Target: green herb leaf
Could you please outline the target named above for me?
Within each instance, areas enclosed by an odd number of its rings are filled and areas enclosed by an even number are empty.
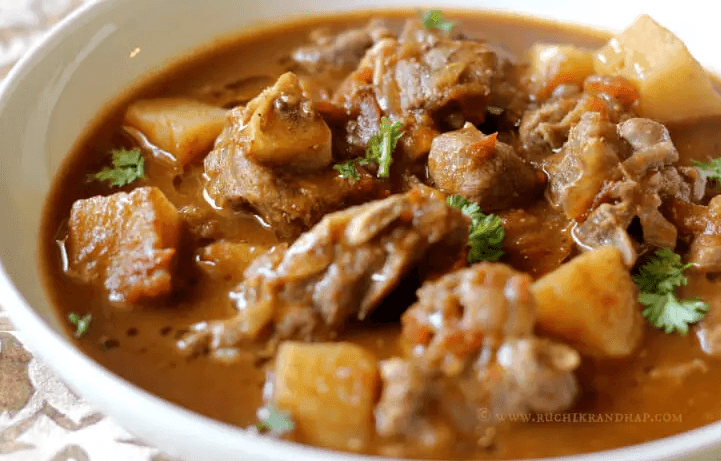
[[[461,211],[462,213],[471,218],[472,222],[469,232],[469,249],[468,259],[469,263],[485,260],[492,261],[497,261],[504,253],[502,250],[502,243],[505,236],[505,231],[499,216],[493,214],[485,215],[477,204],[457,195],[447,197],[447,204],[452,207]]]
[[[381,120],[378,133],[372,136],[369,141],[366,153],[366,162],[376,162],[379,167],[377,177],[385,178],[389,176],[389,171],[392,160],[392,154],[399,140],[403,134],[403,126],[401,122],[391,123],[389,119],[384,116]]]
[[[708,179],[715,180],[721,184],[721,157],[713,159],[708,162],[692,161],[693,166],[703,171]]]
[[[76,327],[76,331],[73,335],[77,338],[80,338],[88,332],[92,318],[92,314],[90,313],[83,317],[80,317],[76,312],[72,312],[68,314],[68,319],[70,323]]]
[[[664,248],[658,250],[652,258],[638,270],[638,274],[631,276],[642,292],[653,292],[663,293],[674,292],[676,288],[686,284],[687,279],[683,272],[692,265],[690,264],[683,264],[680,256],[668,248]]]
[[[687,278],[683,272],[693,264],[683,264],[680,256],[666,247],[657,251],[651,259],[639,269],[638,273],[632,276],[635,283],[639,286],[640,292],[638,299],[647,308],[642,312],[652,325],[662,329],[668,334],[676,330],[685,335],[688,331],[688,325],[702,319],[709,309],[709,304],[699,300],[679,300],[675,293],[677,288],[687,284]]]
[[[665,333],[672,333],[675,329],[684,335],[688,333],[689,324],[697,322],[705,316],[709,309],[709,305],[703,301],[697,300],[685,300],[681,301],[672,293],[658,294],[643,292],[639,294],[639,301],[647,307],[642,314],[648,319],[650,323],[658,328],[664,329]]]
[[[359,176],[355,166],[356,160],[352,159],[347,161],[333,166],[333,169],[339,172],[339,175],[344,178],[353,179],[359,179]]]
[[[144,177],[144,160],[139,150],[128,150],[118,149],[112,151],[112,162],[113,168],[106,168],[90,177],[98,181],[109,181],[111,186],[122,187],[136,180]]]
[[[456,23],[444,19],[440,10],[432,10],[425,12],[421,12],[421,19],[425,28],[430,29],[437,29],[442,31],[446,33],[450,33]]]
[[[346,162],[334,165],[333,168],[343,177],[347,178],[358,179],[358,175],[355,165],[367,165],[371,163],[376,163],[378,167],[377,177],[386,178],[389,176],[389,172],[392,161],[392,154],[399,140],[403,135],[403,126],[401,122],[391,123],[389,119],[385,116],[381,118],[379,131],[370,138],[369,140],[365,158],[352,159]]]
[[[281,412],[271,403],[263,411],[268,413],[257,423],[257,427],[260,432],[272,432],[278,434],[282,434],[290,432],[294,430],[294,424],[288,415]]]

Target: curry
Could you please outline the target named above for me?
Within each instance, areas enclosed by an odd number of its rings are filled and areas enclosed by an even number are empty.
[[[419,16],[413,12],[365,12],[279,24],[222,42],[137,84],[100,113],[58,173],[45,207],[40,258],[47,293],[80,349],[111,371],[156,395],[204,415],[260,433],[332,449],[387,456],[435,459],[511,459],[569,455],[630,445],[686,431],[721,419],[721,401],[714,396],[721,369],[715,357],[721,353],[721,213],[720,209],[721,103],[714,81],[671,33],[644,15],[619,36],[539,20],[486,13],[432,11]]]

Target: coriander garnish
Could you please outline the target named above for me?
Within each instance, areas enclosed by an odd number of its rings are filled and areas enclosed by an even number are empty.
[[[721,157],[714,159],[707,162],[701,162],[695,160],[692,162],[693,166],[704,172],[706,177],[710,179],[715,180],[721,185]]]
[[[378,165],[378,169],[377,176],[381,178],[387,178],[392,160],[392,154],[399,140],[403,134],[403,125],[399,122],[391,123],[387,117],[382,116],[378,132],[372,136],[369,140],[365,158],[353,159],[347,161],[333,166],[334,169],[339,172],[342,177],[349,178],[358,179],[358,174],[355,165],[367,165],[373,162]]]
[[[86,334],[89,330],[90,324],[92,318],[92,314],[88,314],[81,318],[76,312],[72,312],[68,314],[68,321],[77,328],[74,334],[75,338],[80,338]]]
[[[113,168],[105,168],[99,172],[90,176],[97,181],[109,181],[111,186],[122,187],[136,180],[144,177],[144,160],[139,150],[129,150],[117,149],[112,151],[112,162]]]
[[[339,175],[344,178],[355,179],[360,179],[355,166],[356,159],[352,159],[345,162],[334,165],[332,168],[339,172]]]
[[[468,261],[471,263],[484,260],[492,261],[496,261],[505,253],[501,250],[503,240],[505,236],[505,230],[502,224],[499,216],[493,214],[485,215],[477,204],[457,195],[447,197],[447,204],[452,207],[461,211],[462,213],[471,218],[472,222],[469,232],[469,248]]]
[[[675,293],[677,288],[687,284],[687,278],[683,272],[693,264],[682,264],[680,256],[668,248],[664,248],[657,251],[651,259],[639,269],[638,273],[632,277],[640,289],[638,300],[647,307],[642,313],[652,325],[663,329],[667,334],[677,330],[682,334],[687,334],[690,324],[701,320],[709,310],[709,305],[701,300],[679,300]]]
[[[263,433],[266,432],[271,432],[277,434],[282,434],[290,432],[294,430],[294,424],[288,415],[281,412],[271,403],[260,411],[264,414],[259,416],[260,420],[256,426],[259,432]]]
[[[421,19],[425,28],[430,29],[437,29],[442,31],[446,33],[450,33],[456,23],[447,20],[442,16],[442,12],[439,10],[432,10],[425,12],[421,12]]]

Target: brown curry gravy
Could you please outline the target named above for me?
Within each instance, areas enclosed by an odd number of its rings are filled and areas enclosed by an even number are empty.
[[[371,16],[384,16],[400,26],[401,18],[413,13],[381,12],[318,18],[268,27],[218,44],[169,68],[161,74],[147,79],[109,105],[78,143],[59,172],[45,206],[40,245],[41,268],[48,295],[63,325],[68,312],[93,313],[89,334],[74,343],[89,356],[123,378],[163,398],[210,417],[243,427],[256,424],[256,409],[261,406],[265,370],[250,351],[231,366],[202,357],[189,360],[176,352],[175,341],[194,322],[232,316],[232,310],[226,291],[238,281],[215,281],[190,268],[189,281],[166,305],[123,310],[111,307],[101,294],[64,276],[57,240],[74,200],[111,192],[106,186],[85,182],[85,175],[98,167],[111,148],[134,145],[119,129],[124,108],[129,101],[146,97],[179,95],[207,100],[208,88],[244,80],[250,94],[270,83],[284,70],[278,58],[306,41],[310,30],[324,25],[336,30],[362,24]],[[716,383],[721,382],[721,364],[701,352],[695,335],[668,335],[649,327],[642,347],[632,359],[609,362],[586,361],[578,373],[585,391],[568,418],[580,420],[582,414],[611,415],[612,420],[661,415],[661,422],[534,422],[513,424],[499,432],[495,449],[488,451],[461,446],[441,456],[448,458],[503,459],[569,455],[624,446],[671,435],[721,419],[721,399],[715,397]],[[518,55],[536,41],[568,43],[597,48],[609,38],[607,33],[532,19],[490,13],[447,13],[451,19],[459,19],[465,32],[502,44]],[[178,174],[161,161],[146,156],[146,178],[131,186],[153,183],[179,208],[188,204],[208,208],[198,188],[203,165],[190,166],[179,181]],[[670,127],[675,142],[684,159],[709,159],[721,155],[721,120],[710,120],[686,126]],[[352,327],[341,339],[354,342],[374,352],[379,359],[400,354],[397,324]],[[270,245],[276,241],[272,232],[252,217],[226,211],[228,221],[221,231],[230,240]],[[680,381],[650,377],[654,369],[689,363],[696,358],[705,361],[707,371],[694,371]],[[721,310],[721,285],[703,282],[703,291],[693,293]],[[374,454],[385,453],[380,442],[369,451]]]

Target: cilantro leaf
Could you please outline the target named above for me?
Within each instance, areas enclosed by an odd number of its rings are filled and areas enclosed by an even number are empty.
[[[369,139],[365,162],[376,162],[379,167],[377,177],[385,178],[389,176],[389,171],[392,160],[392,154],[399,140],[403,134],[403,126],[401,122],[391,123],[389,119],[384,116],[381,120],[378,132]]]
[[[117,149],[112,151],[112,162],[113,168],[105,168],[99,172],[90,176],[97,181],[109,181],[111,186],[122,187],[136,180],[144,177],[144,160],[139,150],[131,150]]]
[[[333,169],[339,172],[339,175],[344,178],[353,179],[359,179],[359,176],[355,166],[356,160],[352,159],[345,162],[334,165]]]
[[[650,260],[639,269],[638,273],[632,276],[635,283],[639,286],[640,292],[638,299],[645,307],[643,314],[650,323],[658,328],[664,329],[667,334],[676,330],[685,335],[688,331],[688,325],[702,319],[709,309],[709,304],[699,300],[679,300],[675,293],[677,288],[687,284],[688,280],[684,273],[692,264],[682,264],[681,256],[666,248],[658,250]]]
[[[358,175],[355,165],[367,165],[371,163],[376,163],[378,167],[377,177],[386,178],[389,176],[389,172],[392,161],[392,154],[399,140],[403,135],[403,125],[399,122],[391,123],[387,117],[383,116],[380,123],[379,131],[370,138],[369,140],[365,158],[353,159],[346,162],[334,165],[333,168],[343,177],[347,178],[358,179]]]
[[[674,292],[676,288],[687,284],[687,279],[683,272],[693,264],[682,264],[681,257],[668,248],[664,248],[658,250],[652,259],[651,259],[639,269],[638,274],[631,276],[642,292],[659,292],[661,293]]]
[[[493,214],[485,215],[477,204],[457,195],[447,197],[447,204],[453,208],[460,210],[462,213],[471,218],[472,222],[469,232],[469,249],[468,259],[469,263],[485,260],[492,261],[497,261],[505,253],[501,250],[505,232],[499,216]]]
[[[260,432],[272,432],[278,434],[282,434],[290,432],[294,430],[295,426],[289,416],[281,412],[272,403],[261,410],[259,416],[260,420],[257,424],[257,427]]]
[[[639,301],[647,307],[643,312],[644,317],[648,319],[651,324],[658,328],[664,329],[665,333],[670,333],[677,329],[683,335],[688,333],[688,325],[696,322],[702,319],[709,310],[709,305],[703,301],[697,300],[678,300],[673,293],[658,294],[643,292],[639,294]]]
[[[89,329],[92,318],[92,314],[90,313],[83,317],[80,317],[76,312],[72,312],[68,314],[68,321],[77,328],[74,334],[75,338],[80,338],[86,334]]]
[[[475,229],[473,227],[469,235],[469,240],[471,247],[469,254],[469,261],[479,261],[483,260],[496,261],[505,253],[501,250],[503,240],[505,236],[505,230],[503,227],[499,216],[491,214],[486,216],[476,224]]]
[[[721,157],[710,160],[709,162],[692,161],[693,166],[699,169],[704,172],[706,177],[715,180],[721,184]]]
[[[421,19],[425,28],[430,29],[437,29],[442,31],[446,33],[450,33],[456,23],[447,20],[442,16],[442,12],[439,10],[432,10],[425,12],[421,12]]]

